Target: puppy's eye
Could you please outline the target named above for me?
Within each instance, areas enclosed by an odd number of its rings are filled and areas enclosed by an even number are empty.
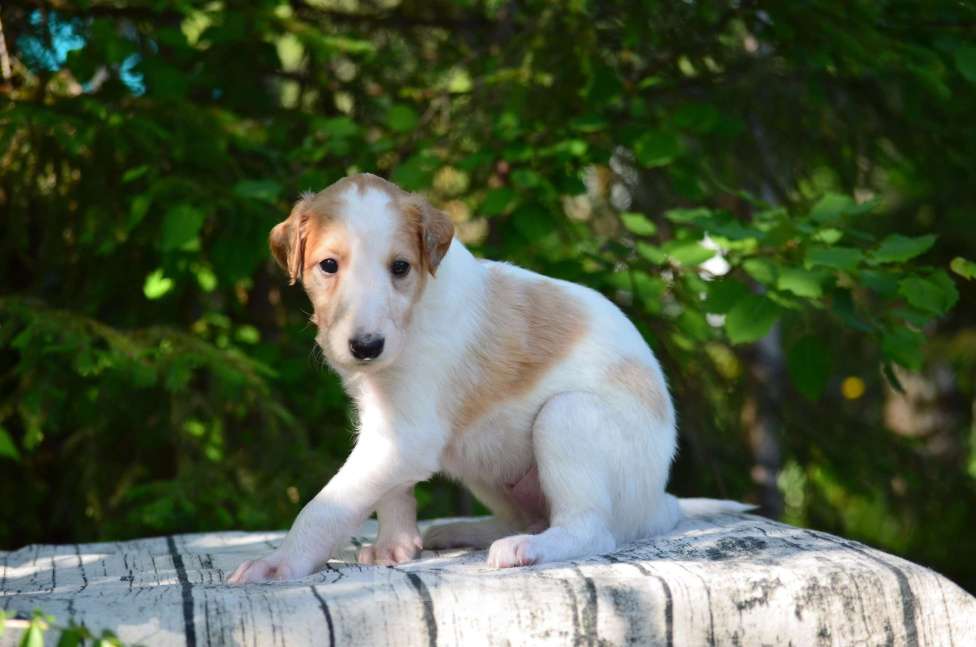
[[[396,277],[401,278],[405,276],[409,273],[410,269],[410,265],[407,261],[401,260],[395,260],[391,265],[390,269],[392,274]]]
[[[330,274],[335,274],[338,270],[338,262],[332,258],[328,258],[320,262],[319,266],[325,273]]]

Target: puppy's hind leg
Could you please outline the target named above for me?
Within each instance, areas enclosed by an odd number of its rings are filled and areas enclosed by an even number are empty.
[[[542,408],[533,427],[533,441],[542,489],[550,508],[550,527],[538,535],[523,534],[506,537],[493,543],[489,551],[488,565],[500,568],[562,560],[614,551],[617,544],[611,525],[616,487],[613,471],[621,466],[614,465],[606,449],[610,429],[616,422],[611,409],[601,398],[591,393],[567,392],[552,397]]]

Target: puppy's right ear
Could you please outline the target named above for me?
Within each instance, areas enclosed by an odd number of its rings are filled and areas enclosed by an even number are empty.
[[[305,246],[308,232],[308,223],[310,212],[311,195],[304,195],[301,199],[296,203],[287,219],[279,223],[271,230],[269,238],[269,246],[272,254],[279,266],[289,274],[289,284],[293,285],[302,278],[302,269],[304,265]]]

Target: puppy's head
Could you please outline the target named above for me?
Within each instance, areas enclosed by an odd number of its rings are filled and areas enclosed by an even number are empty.
[[[269,241],[274,259],[288,272],[291,283],[301,281],[314,307],[313,322],[319,327],[316,340],[330,363],[338,369],[354,370],[388,366],[403,349],[415,306],[450,245],[455,228],[448,217],[419,196],[408,193],[375,175],[361,174],[342,179],[317,194],[306,194],[298,201],[287,218],[272,229]]]

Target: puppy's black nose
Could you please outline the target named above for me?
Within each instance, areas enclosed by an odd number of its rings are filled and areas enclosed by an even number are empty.
[[[358,360],[367,361],[377,358],[382,352],[385,342],[384,338],[376,335],[367,334],[355,337],[349,340],[349,346],[352,356]]]

